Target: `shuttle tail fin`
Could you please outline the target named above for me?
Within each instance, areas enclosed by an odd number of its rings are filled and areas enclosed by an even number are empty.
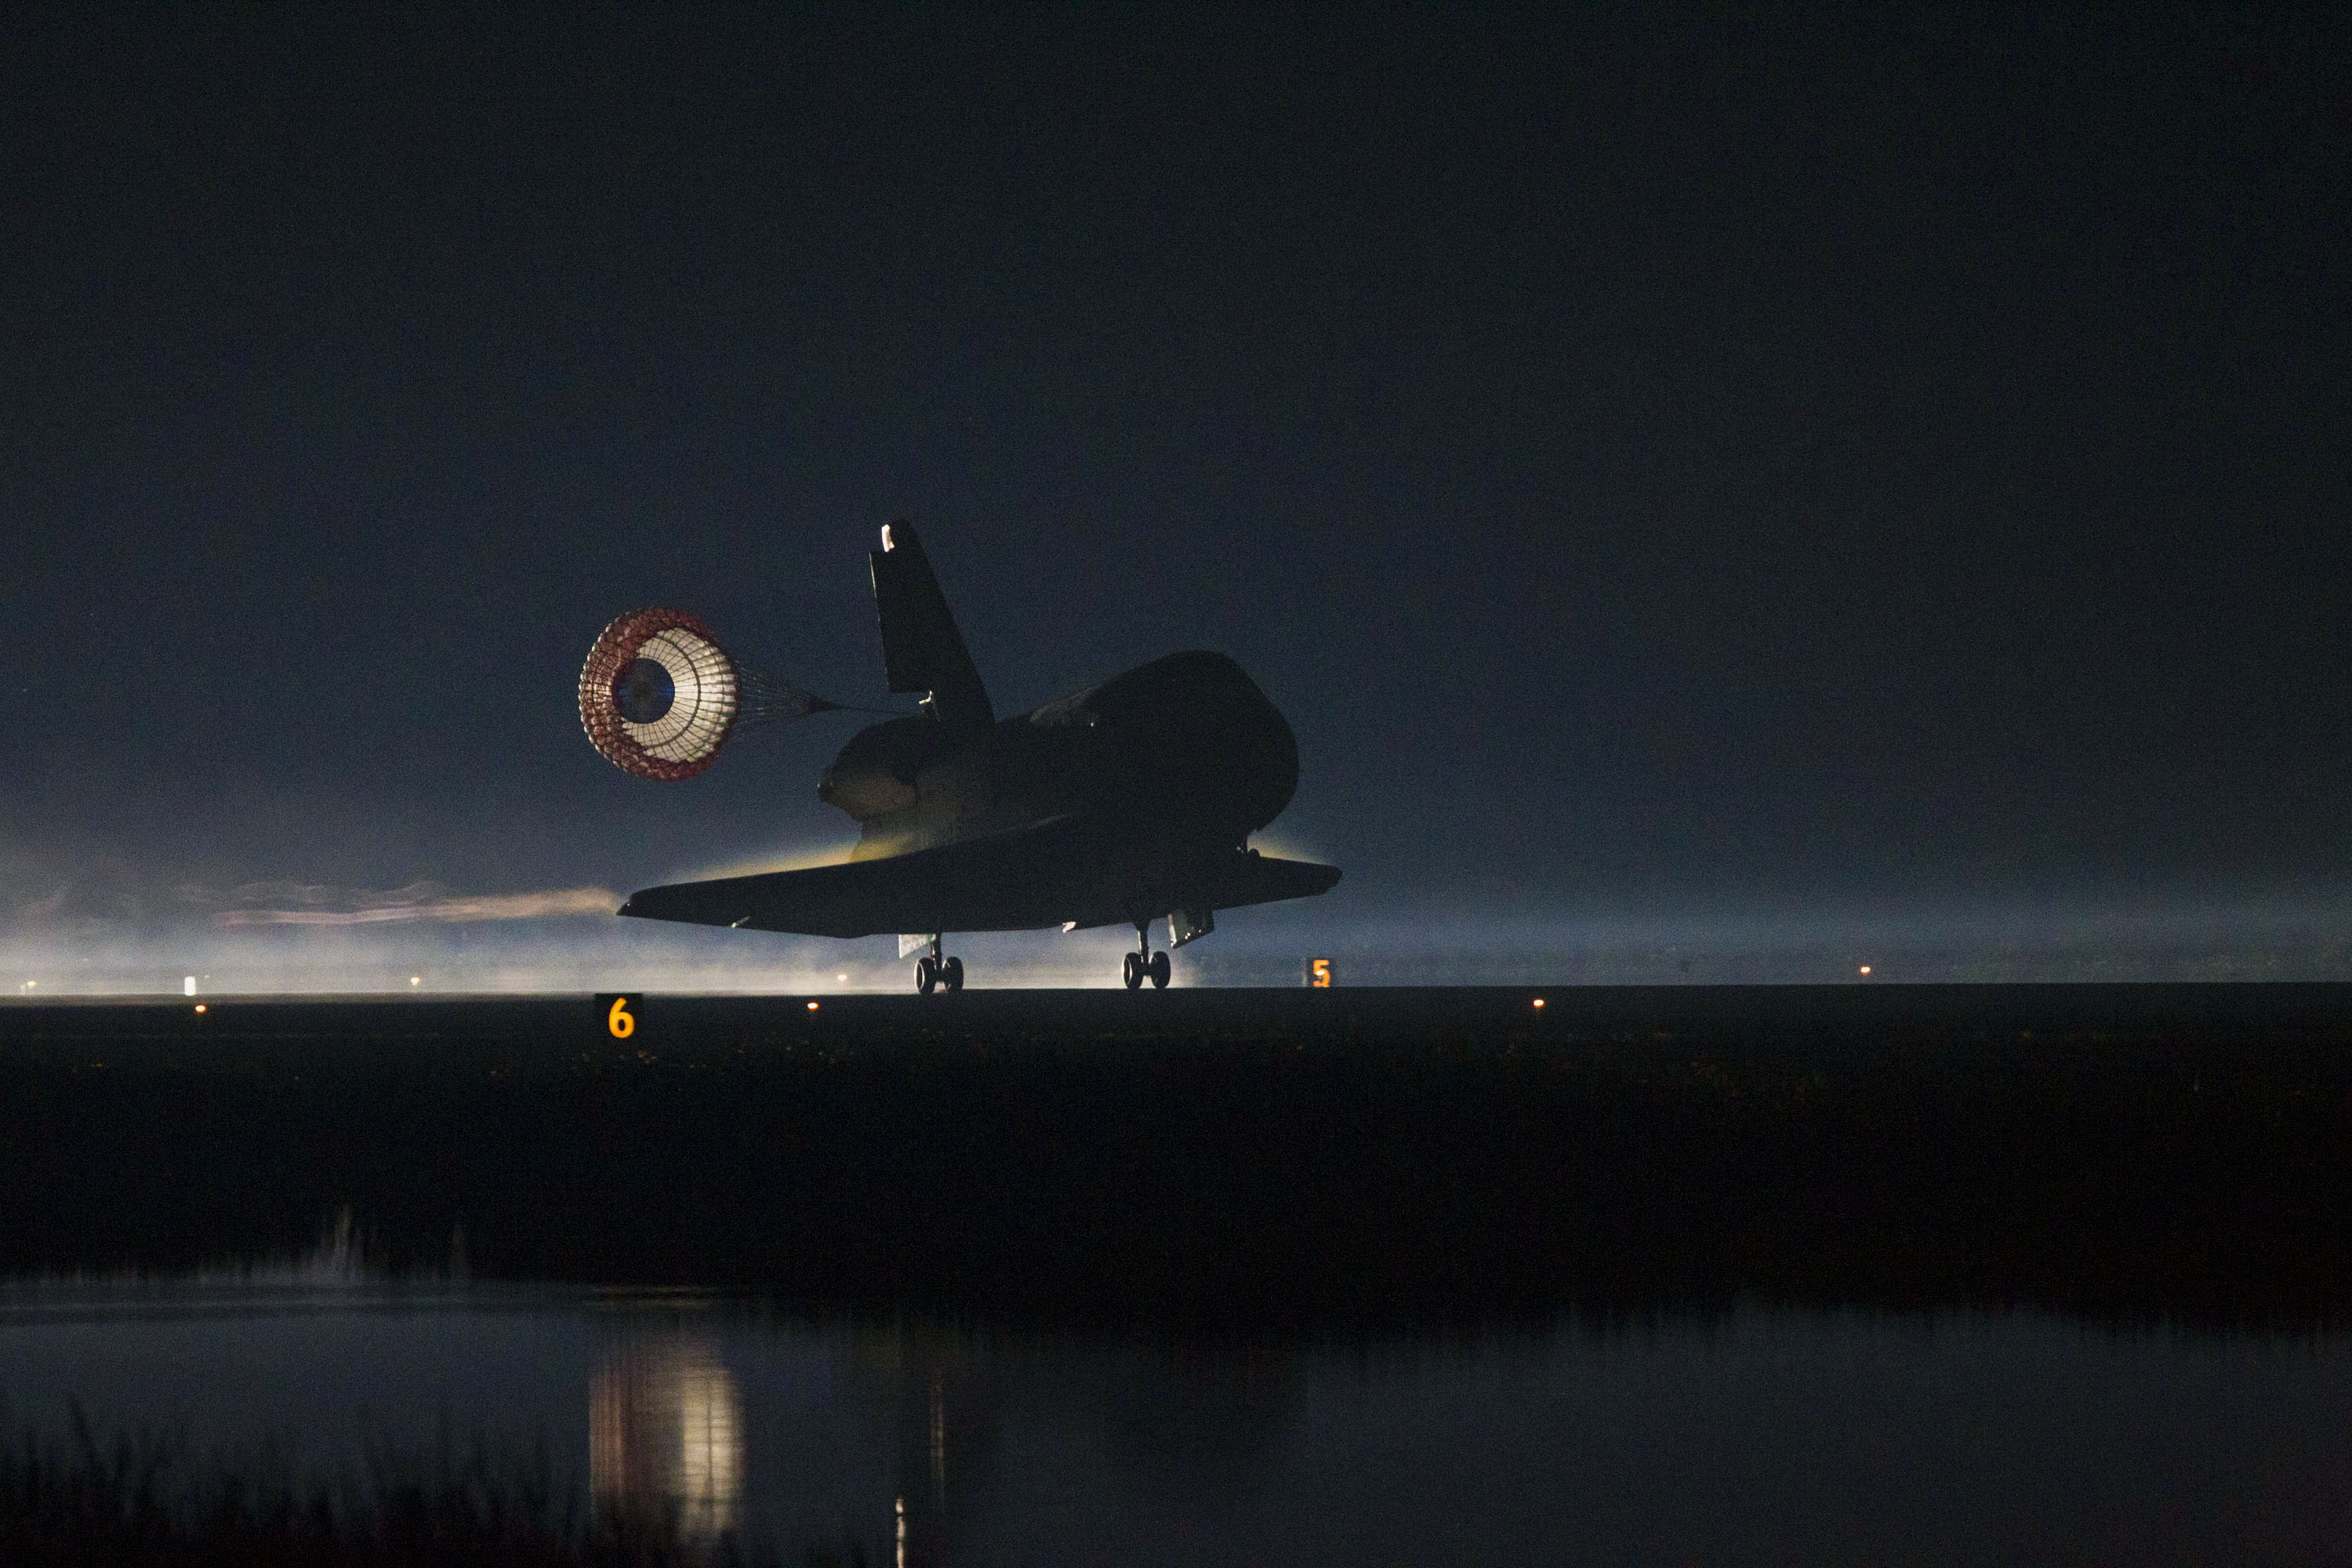
[[[904,521],[895,521],[882,531],[883,548],[869,554],[889,691],[923,693],[930,716],[960,728],[982,727],[993,722],[992,708],[915,531]]]

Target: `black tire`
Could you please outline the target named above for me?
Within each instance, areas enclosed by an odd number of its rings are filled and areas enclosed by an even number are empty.
[[[1170,956],[1165,951],[1151,955],[1147,966],[1152,986],[1157,990],[1166,988],[1170,983],[1171,969]]]
[[[950,956],[944,961],[942,978],[949,992],[954,993],[961,991],[964,981],[964,967],[960,956]]]
[[[940,977],[936,967],[929,955],[919,960],[916,969],[916,981],[919,991],[927,996],[932,993]]]
[[[1126,987],[1131,991],[1139,988],[1143,978],[1143,965],[1140,954],[1134,952],[1129,952],[1125,955],[1123,969],[1123,977]]]

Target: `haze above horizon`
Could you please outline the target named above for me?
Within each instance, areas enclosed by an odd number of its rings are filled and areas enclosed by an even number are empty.
[[[692,609],[751,662],[849,702],[883,700],[864,552],[890,517],[916,519],[1000,711],[1016,712],[1178,647],[1230,653],[1297,730],[1301,788],[1268,837],[1343,867],[1347,880],[1307,906],[1238,913],[1191,954],[1239,967],[1305,951],[1444,953],[1452,965],[1688,948],[1829,953],[1910,934],[1960,963],[2035,950],[2352,973],[2343,938],[2352,794],[2352,298],[2342,16],[1781,17],[898,13],[297,14],[33,11],[0,24],[10,329],[0,343],[0,488],[13,637],[0,844],[0,964],[109,952],[166,973],[190,951],[399,968],[425,953],[614,952],[668,963],[687,938],[604,931],[561,900],[837,844],[847,825],[814,791],[855,717],[745,738],[706,777],[669,789],[616,775],[581,737],[571,687],[599,626],[640,604]],[[366,899],[425,883],[441,915],[363,915]],[[312,903],[233,900],[255,883],[327,889]],[[238,924],[224,915],[271,908],[353,918]],[[799,948],[750,939],[741,963],[797,964]]]

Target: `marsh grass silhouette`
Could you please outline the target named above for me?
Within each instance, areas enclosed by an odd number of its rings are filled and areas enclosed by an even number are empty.
[[[582,1506],[577,1489],[554,1484],[545,1452],[501,1453],[478,1441],[460,1452],[446,1442],[429,1458],[372,1449],[359,1473],[331,1479],[301,1474],[268,1449],[238,1463],[198,1458],[184,1442],[146,1433],[99,1439],[78,1407],[64,1438],[27,1432],[0,1447],[0,1563],[83,1568],[697,1568],[781,1561],[744,1552],[730,1535],[708,1542],[682,1540],[670,1520],[642,1515],[604,1516]],[[817,1545],[804,1554],[808,1564],[865,1563],[864,1548],[854,1541],[839,1551]]]

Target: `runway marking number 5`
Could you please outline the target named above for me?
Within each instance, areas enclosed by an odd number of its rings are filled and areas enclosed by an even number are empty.
[[[627,1009],[629,996],[620,995],[614,999],[606,1019],[609,1033],[616,1039],[627,1039],[635,1031],[635,1018]]]

